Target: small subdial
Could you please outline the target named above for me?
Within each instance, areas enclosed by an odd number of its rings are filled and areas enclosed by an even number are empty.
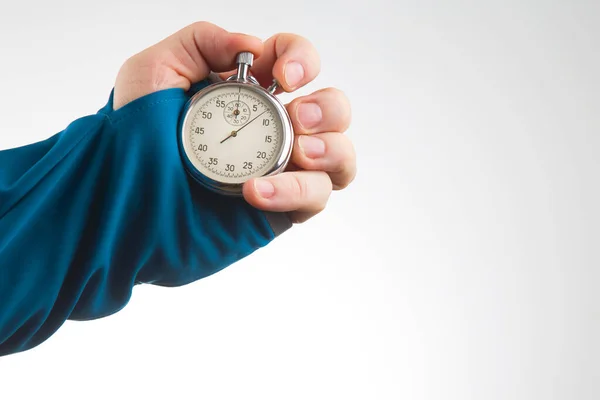
[[[226,121],[233,126],[237,126],[242,125],[248,122],[250,118],[250,109],[247,104],[241,101],[230,101],[225,107],[224,116]]]

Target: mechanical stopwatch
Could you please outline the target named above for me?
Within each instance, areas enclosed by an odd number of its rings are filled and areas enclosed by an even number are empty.
[[[186,168],[194,179],[209,189],[220,194],[237,196],[241,195],[243,184],[251,178],[275,175],[283,171],[288,163],[292,152],[294,131],[290,117],[282,103],[275,95],[278,85],[276,80],[266,89],[249,73],[255,56],[249,52],[241,52],[236,56],[237,72],[222,81],[211,84],[194,94],[185,105],[178,134],[179,146]]]

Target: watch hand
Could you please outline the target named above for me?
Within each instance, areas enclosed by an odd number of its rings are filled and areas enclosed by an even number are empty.
[[[241,127],[236,131],[235,130],[236,134],[241,130],[250,124],[258,118],[268,110],[265,110],[260,114]]]
[[[265,110],[247,123],[241,127],[236,131],[232,131],[231,134],[220,142],[221,143],[225,142],[227,140],[232,137],[236,137],[239,131],[241,130],[250,124],[259,117],[267,111]]]
[[[222,143],[229,139],[229,138],[237,136],[237,132],[236,131],[232,131],[231,134],[221,141],[220,143]]]

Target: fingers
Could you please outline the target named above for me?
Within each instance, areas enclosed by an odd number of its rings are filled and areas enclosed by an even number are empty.
[[[340,190],[346,188],[354,179],[356,175],[356,157],[353,145],[349,138],[341,133],[347,130],[351,121],[351,110],[349,101],[343,92],[337,89],[327,88],[293,100],[287,107],[290,114],[296,135],[291,161],[292,165],[298,168],[308,170],[318,170],[327,172],[331,178],[334,190]]]
[[[175,69],[189,80],[195,82],[202,80],[212,71],[219,72],[229,70],[235,66],[236,55],[242,51],[252,51],[256,57],[260,57],[264,47],[259,38],[237,33],[230,33],[222,28],[208,22],[198,22],[183,29],[154,46],[150,51],[157,57],[164,55],[172,55]]]
[[[285,172],[275,176],[252,179],[245,183],[243,190],[244,197],[248,203],[261,210],[279,212],[295,212],[313,215],[320,212],[325,208],[332,191],[332,184],[328,175],[321,171],[300,171],[296,172]]]
[[[250,180],[245,184],[243,192],[246,201],[258,209],[277,212],[288,212],[294,222],[304,222],[324,209],[333,190],[339,190],[348,186],[356,177],[356,158],[353,144],[347,136],[342,133],[349,127],[351,116],[350,104],[344,93],[336,89],[327,88],[296,99],[286,106],[291,116],[296,134],[289,169],[284,173],[276,176]],[[314,106],[320,110],[315,111]]]
[[[287,92],[291,92],[309,83],[316,78],[320,71],[320,58],[314,46],[305,38],[301,36],[289,33],[280,33],[269,38],[264,44],[264,50],[260,57],[256,59],[251,69],[252,75],[258,80],[261,85],[265,87],[269,86],[274,78],[280,83],[281,87],[278,92],[282,89]],[[229,76],[231,72],[220,75],[224,79]]]
[[[352,143],[347,136],[333,132],[310,135],[300,135],[295,138],[294,148],[292,154],[292,162],[299,168],[310,171],[323,171],[329,174],[334,190],[340,190],[346,188],[354,179],[357,173],[355,150]]]
[[[272,37],[265,42],[263,58],[258,59],[253,71],[259,81],[264,81],[269,85],[274,77],[279,82],[283,90],[287,92],[291,92],[307,84],[316,78],[320,71],[320,58],[316,49],[306,38],[290,33],[281,33]]]
[[[245,51],[252,51],[257,58],[263,53],[263,44],[259,38],[237,33],[231,33],[209,22],[198,22],[188,26],[130,58],[124,65],[119,73],[115,87],[115,101],[114,107],[118,108],[130,101],[156,91],[169,88],[179,88],[188,90],[193,83],[200,81],[208,76],[211,71],[219,72],[229,70],[235,67],[235,59],[238,52]]]
[[[351,122],[351,108],[349,100],[342,91],[334,88],[327,88],[315,92],[307,96],[300,97],[295,99],[286,106],[292,120],[294,131],[298,134],[311,134],[321,132],[345,132],[348,128]]]

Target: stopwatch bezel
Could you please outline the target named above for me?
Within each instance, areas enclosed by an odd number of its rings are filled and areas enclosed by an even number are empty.
[[[284,171],[290,160],[293,147],[294,133],[291,119],[282,102],[274,95],[254,81],[248,80],[243,81],[237,80],[225,80],[213,83],[194,94],[187,102],[182,112],[183,118],[180,119],[178,139],[180,152],[187,170],[196,181],[212,191],[221,194],[231,196],[242,196],[243,184],[254,177],[266,177],[276,175]],[[228,183],[211,178],[199,170],[194,163],[195,155],[193,149],[190,145],[190,134],[186,127],[193,116],[193,111],[201,100],[214,91],[224,87],[238,88],[241,87],[252,91],[274,107],[282,127],[282,142],[274,164],[266,172],[258,176],[253,176],[240,183]]]

